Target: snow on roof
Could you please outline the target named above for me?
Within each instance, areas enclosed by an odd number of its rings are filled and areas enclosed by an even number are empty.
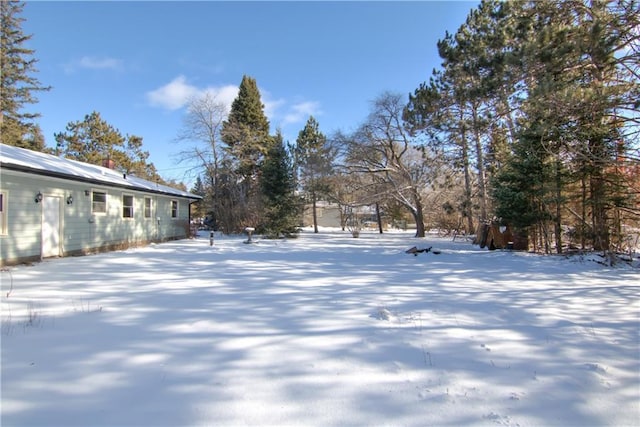
[[[94,182],[106,185],[133,189],[143,191],[172,195],[194,199],[202,199],[198,195],[129,175],[104,167],[68,159],[44,153],[7,145],[0,143],[0,164],[3,168],[24,170],[43,175],[55,176],[73,180]]]

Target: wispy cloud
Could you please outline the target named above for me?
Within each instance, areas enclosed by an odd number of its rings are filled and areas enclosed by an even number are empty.
[[[290,107],[288,111],[285,115],[283,119],[283,125],[305,122],[308,118],[308,117],[313,115],[316,116],[321,114],[320,105],[317,101],[306,101],[295,104]]]
[[[298,123],[305,123],[310,115],[316,116],[322,114],[320,107],[320,103],[315,101],[303,101],[292,104],[284,98],[273,98],[270,92],[260,89],[263,104],[265,105],[265,114],[269,119],[271,123],[277,127],[281,126],[285,126]]]
[[[197,98],[208,94],[219,102],[225,105],[228,111],[233,101],[236,97],[238,93],[238,87],[233,85],[215,86],[200,88],[189,83],[184,75],[180,75],[165,85],[146,93],[147,102],[152,106],[170,110],[177,110],[186,106],[191,99]]]
[[[121,59],[103,56],[84,56],[78,59],[75,59],[64,65],[65,71],[68,73],[72,73],[80,69],[103,70],[110,70],[119,71],[124,69],[124,63]]]
[[[203,91],[212,96],[218,102],[222,103],[226,107],[226,111],[229,112],[232,104],[238,94],[239,89],[238,86],[230,85],[227,85],[219,87],[209,87]]]
[[[279,98],[273,98],[270,92],[261,88],[259,88],[261,99],[264,106],[264,112],[271,123],[277,118],[278,114],[278,110],[283,107],[286,103],[285,99]]]
[[[149,92],[146,95],[150,105],[170,110],[176,110],[181,108],[187,103],[189,99],[195,96],[199,92],[198,88],[187,83],[186,77],[181,75],[177,77],[167,84]]]
[[[184,75],[180,75],[166,84],[145,94],[150,106],[173,111],[186,107],[191,99],[208,95],[224,105],[228,112],[238,94],[239,86],[231,85],[200,87],[191,84]],[[297,123],[304,123],[310,115],[318,115],[322,113],[318,102],[312,101],[299,102],[291,105],[283,98],[274,98],[269,91],[259,88],[265,114],[272,124],[284,126]]]

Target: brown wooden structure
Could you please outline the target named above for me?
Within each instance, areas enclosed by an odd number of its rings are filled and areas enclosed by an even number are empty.
[[[528,240],[525,236],[521,236],[516,233],[514,233],[509,225],[501,225],[491,222],[483,222],[478,225],[478,228],[476,234],[476,240],[474,243],[479,244],[480,248],[488,247],[489,250],[501,249],[528,250]]]

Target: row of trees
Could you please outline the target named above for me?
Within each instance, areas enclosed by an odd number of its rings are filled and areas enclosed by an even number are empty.
[[[640,82],[639,5],[634,1],[562,1],[503,2],[487,0],[470,13],[466,21],[455,34],[447,34],[437,45],[444,64],[411,95],[404,115],[412,135],[424,138],[424,146],[442,152],[452,165],[459,165],[464,179],[463,199],[458,208],[467,220],[467,230],[474,230],[473,218],[493,219],[513,225],[540,250],[561,252],[568,244],[604,250],[624,247],[624,224],[639,223],[638,147]]]
[[[298,134],[295,144],[284,143],[279,132],[269,137],[268,126],[254,78],[244,76],[239,93],[227,116],[224,105],[208,94],[192,100],[178,139],[188,147],[182,151],[182,160],[194,162],[207,171],[205,182],[198,180],[195,190],[205,198],[206,215],[214,221],[214,226],[229,232],[237,232],[250,225],[270,235],[293,234],[302,222],[301,214],[305,206],[310,206],[314,228],[317,233],[316,203],[320,200],[332,202],[340,208],[343,227],[359,227],[356,211],[363,206],[374,206],[391,218],[412,217],[417,227],[417,236],[425,236],[426,204],[451,192],[446,176],[454,173],[433,150],[416,144],[403,119],[406,102],[401,94],[384,93],[373,102],[371,114],[354,134],[346,134],[339,131],[328,137],[320,131],[318,122],[312,115]],[[439,186],[439,192],[431,191]]]
[[[640,7],[636,1],[554,1],[506,2],[486,0],[473,10],[455,34],[447,34],[437,44],[443,67],[434,70],[429,80],[416,89],[405,106],[400,95],[385,93],[373,102],[370,116],[352,135],[336,135],[333,140],[342,152],[338,164],[348,177],[340,181],[352,186],[359,202],[383,205],[389,214],[402,206],[415,220],[418,236],[424,235],[425,225],[444,225],[474,233],[482,223],[510,224],[524,240],[528,239],[536,250],[561,252],[572,246],[600,250],[623,249],[628,244],[625,226],[637,226],[640,219],[639,112],[640,100]]]
[[[193,190],[204,196],[203,214],[225,232],[239,232],[249,225],[270,236],[292,235],[300,224],[303,205],[311,205],[317,232],[316,204],[320,199],[337,203],[343,214],[343,224],[348,226],[351,213],[362,205],[374,206],[392,219],[410,215],[422,237],[430,226],[474,233],[482,223],[507,223],[538,250],[560,252],[571,246],[602,250],[621,249],[625,243],[625,227],[640,223],[639,143],[640,71],[640,8],[635,0],[585,1],[580,0],[503,2],[496,0],[483,0],[454,34],[448,33],[436,44],[443,63],[407,98],[387,91],[372,101],[370,114],[354,132],[324,136],[316,119],[311,116],[293,144],[284,141],[280,131],[272,135],[255,79],[244,76],[230,111],[210,94],[192,99],[177,139],[186,147],[180,155],[204,172]],[[33,52],[20,47],[27,38],[19,30],[21,3],[2,1],[2,142],[45,150],[32,115],[18,113],[24,104],[34,102],[33,91],[49,90],[28,74],[34,71]],[[94,112],[55,135],[58,154],[91,162],[108,155],[129,172],[135,172],[150,179],[160,179],[142,148],[142,137],[124,136]]]
[[[295,234],[299,225],[299,217],[302,207],[301,200],[296,196],[294,170],[289,147],[285,144],[280,130],[274,135],[270,135],[270,127],[255,79],[245,75],[239,87],[239,92],[228,113],[225,105],[209,93],[191,100],[181,129],[177,138],[178,142],[189,143],[189,148],[181,151],[181,160],[195,163],[206,172],[204,181],[199,178],[194,189],[205,198],[200,214],[206,216],[213,228],[229,233],[241,232],[247,227],[256,228],[258,232],[275,237]]]

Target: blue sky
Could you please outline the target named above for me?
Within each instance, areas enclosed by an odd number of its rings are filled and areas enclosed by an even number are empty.
[[[48,146],[55,146],[54,133],[64,131],[67,124],[95,111],[122,133],[142,137],[150,158],[164,178],[188,181],[192,179],[183,175],[190,165],[178,163],[176,154],[182,147],[174,140],[181,129],[188,97],[212,90],[220,101],[231,104],[244,74],[256,78],[273,134],[280,127],[286,140],[294,142],[310,114],[318,120],[321,131],[328,135],[339,129],[349,132],[365,120],[372,100],[385,91],[407,94],[414,91],[440,64],[436,44],[448,31],[454,33],[477,2],[458,1],[362,2],[153,2],[141,1],[87,2],[27,2],[22,15],[24,33],[33,35],[27,46],[34,49],[40,83],[53,86],[51,91],[38,94],[39,102],[32,109],[42,114],[40,123]]]

